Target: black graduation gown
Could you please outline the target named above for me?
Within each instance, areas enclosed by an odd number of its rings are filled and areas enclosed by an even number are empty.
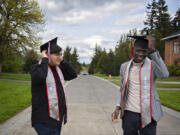
[[[61,126],[64,117],[65,119],[66,117],[66,109],[65,96],[63,90],[63,88],[61,84],[57,73],[55,69],[55,67],[52,67],[50,66],[53,72],[53,76],[54,75],[57,87],[59,103],[60,119],[62,120],[58,121],[50,117],[49,116],[48,105],[46,89],[46,80],[48,69],[48,58],[43,58],[41,64],[37,64],[32,67],[31,72],[31,83],[32,103],[32,116],[31,118],[32,122],[32,126],[37,123],[42,124],[50,128],[57,128]],[[62,61],[59,66],[62,71],[64,78],[64,80],[71,80],[77,77],[77,75],[75,71],[72,67],[68,62]]]

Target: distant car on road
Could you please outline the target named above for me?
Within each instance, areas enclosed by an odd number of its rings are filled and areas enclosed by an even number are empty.
[[[83,75],[88,75],[88,72],[84,70],[83,71],[82,70],[80,74]]]

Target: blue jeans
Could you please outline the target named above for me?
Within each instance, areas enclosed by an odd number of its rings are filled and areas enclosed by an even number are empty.
[[[61,130],[61,126],[60,128],[49,128],[41,124],[35,124],[34,127],[35,131],[39,134],[37,135],[60,135]]]
[[[157,123],[156,121],[152,120],[153,121],[146,126],[147,127],[141,128],[141,118],[140,113],[137,113],[129,111],[125,111],[125,115],[122,119],[122,125],[123,131],[123,135],[140,135],[138,134],[143,135],[156,135],[156,131]]]

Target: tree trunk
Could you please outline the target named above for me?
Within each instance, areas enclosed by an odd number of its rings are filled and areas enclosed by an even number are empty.
[[[2,56],[0,52],[0,74],[2,71]]]
[[[0,63],[0,74],[2,71],[2,63]]]

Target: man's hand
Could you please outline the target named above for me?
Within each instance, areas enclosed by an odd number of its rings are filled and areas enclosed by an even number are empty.
[[[111,117],[112,117],[112,121],[116,123],[118,122],[118,118],[120,110],[120,107],[118,105],[115,110],[112,114]]]
[[[155,47],[155,41],[156,41],[154,37],[150,35],[148,35],[148,37],[147,35],[145,39],[147,39],[149,43],[148,42],[148,47],[150,50],[151,51],[155,51],[156,50]]]
[[[47,51],[48,50],[44,50],[43,52],[42,50],[41,57],[42,58],[48,58]]]

